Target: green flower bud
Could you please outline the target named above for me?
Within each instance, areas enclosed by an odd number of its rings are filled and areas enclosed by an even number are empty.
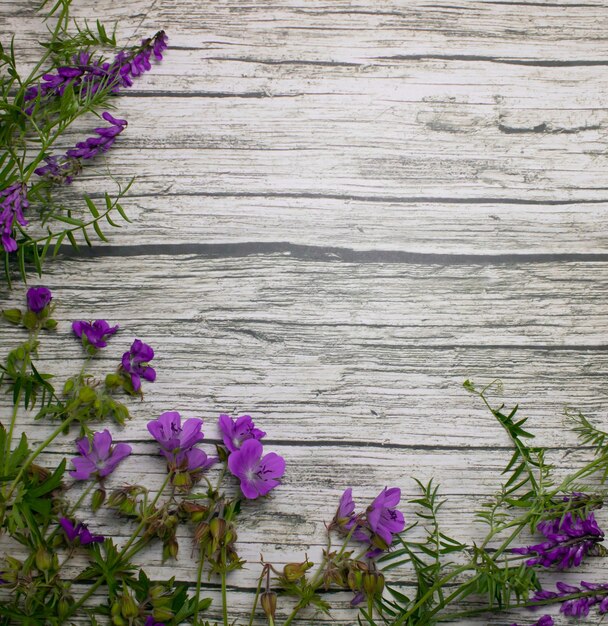
[[[165,588],[161,585],[153,585],[149,590],[150,598],[154,599],[162,597],[165,592]]]
[[[91,388],[87,386],[83,386],[79,391],[78,396],[79,400],[84,403],[91,403],[95,401],[97,397],[96,391]]]
[[[108,374],[105,379],[105,386],[111,389],[119,387],[122,385],[122,377],[118,374]]]
[[[153,615],[154,619],[160,622],[165,622],[170,621],[174,618],[174,614],[172,610],[166,607],[159,607],[153,609]]]
[[[48,330],[55,330],[58,324],[59,323],[55,320],[50,318],[44,322],[43,327]]]
[[[217,453],[220,463],[225,463],[227,460],[229,455],[228,451],[225,447],[218,444],[216,444],[216,449]]]
[[[69,613],[74,603],[74,600],[72,596],[64,596],[60,598],[57,607],[58,617],[65,618]]]
[[[95,513],[103,504],[105,500],[106,496],[106,490],[102,487],[98,487],[94,492],[92,498],[92,509]]]
[[[192,485],[192,480],[190,474],[187,472],[177,472],[172,476],[171,483],[176,487],[182,489],[189,489]]]
[[[124,593],[121,599],[121,613],[124,618],[133,618],[139,615],[139,607],[132,596],[128,593]]]
[[[41,545],[35,553],[35,564],[37,569],[42,572],[45,572],[50,570],[52,566],[52,555]]]
[[[35,329],[38,324],[38,318],[36,314],[28,310],[23,317],[23,325],[29,330]]]
[[[5,310],[2,310],[2,316],[8,321],[14,324],[19,324],[22,318],[22,314],[21,310],[17,309],[9,309]]]
[[[218,517],[214,517],[209,523],[209,531],[215,542],[220,542],[225,537],[227,530],[227,522],[223,519]]]
[[[290,582],[294,582],[302,578],[305,574],[307,570],[311,568],[314,564],[307,560],[301,563],[290,563],[285,565],[283,571],[283,575],[286,580]]]
[[[74,388],[75,382],[73,378],[69,378],[65,383],[63,389],[63,394],[66,396],[70,395]]]

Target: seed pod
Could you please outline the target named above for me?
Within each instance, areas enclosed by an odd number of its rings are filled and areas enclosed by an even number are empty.
[[[139,607],[132,596],[126,592],[121,599],[121,613],[123,617],[128,619],[136,617],[139,613]]]
[[[289,582],[294,582],[302,578],[305,574],[307,570],[311,568],[314,564],[307,560],[301,563],[290,563],[285,565],[283,571],[283,575],[285,579]]]
[[[261,594],[260,602],[265,614],[269,618],[273,618],[275,617],[277,601],[277,594],[273,591],[266,591]]]
[[[41,545],[35,553],[35,561],[36,567],[39,571],[44,572],[49,571],[52,566],[52,555]]]
[[[98,487],[94,492],[92,498],[92,509],[95,513],[103,504],[105,500],[106,496],[106,490],[102,487]]]

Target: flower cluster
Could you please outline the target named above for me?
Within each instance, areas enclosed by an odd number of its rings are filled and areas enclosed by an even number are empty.
[[[182,426],[180,414],[175,411],[163,413],[157,420],[150,421],[147,426],[149,432],[160,445],[159,453],[167,459],[168,470],[172,472],[172,481],[174,485],[184,488],[189,488],[208,469],[219,460],[215,457],[210,457],[202,450],[194,446],[203,440],[204,436],[201,432],[203,421],[197,418],[188,418]]]
[[[107,346],[107,339],[118,331],[118,325],[111,327],[106,320],[96,320],[92,322],[88,322],[83,320],[79,320],[72,323],[72,328],[75,335],[82,340],[84,347],[91,347],[95,349],[101,349]]]
[[[539,565],[543,567],[550,567],[555,565],[560,569],[579,566],[586,555],[597,555],[601,547],[597,545],[604,539],[604,534],[597,523],[592,512],[585,517],[572,516],[572,512],[568,512],[561,518],[540,522],[537,526],[537,530],[547,538],[545,542],[526,547],[512,549],[513,553],[524,555],[532,554],[534,557],[525,561],[528,566]]]
[[[81,170],[81,160],[88,160],[108,151],[115,141],[117,136],[127,127],[127,120],[114,118],[110,113],[104,112],[101,117],[110,123],[110,126],[94,128],[96,135],[76,144],[74,148],[68,150],[63,157],[51,156],[45,157],[46,165],[37,168],[34,172],[39,176],[44,177],[56,183],[71,184],[74,174]]]
[[[396,508],[400,502],[401,492],[399,488],[384,488],[363,514],[356,515],[354,501],[352,497],[352,488],[346,489],[341,497],[337,511],[330,527],[346,535],[350,534],[354,539],[370,545],[369,557],[377,556],[391,547],[393,535],[402,531],[406,525],[403,514]]]
[[[74,524],[69,518],[61,517],[59,521],[64,530],[65,533],[68,540],[73,543],[77,541],[82,545],[88,545],[92,543],[101,543],[106,539],[100,535],[92,535],[85,524],[81,523]]]
[[[285,472],[285,460],[279,455],[273,452],[264,455],[262,445],[259,440],[267,434],[256,428],[250,416],[244,415],[234,420],[227,415],[222,414],[219,419],[219,424],[225,444],[229,452],[227,464],[231,473],[240,480],[241,490],[246,499],[254,499],[266,495],[279,484],[279,480]]]
[[[147,364],[154,358],[154,350],[148,345],[138,339],[135,339],[129,351],[125,352],[122,357],[122,370],[129,376],[134,391],[139,392],[141,388],[141,377],[152,383],[156,378],[156,370]]]
[[[134,50],[119,52],[111,63],[93,59],[91,54],[87,52],[82,52],[74,56],[70,65],[59,67],[55,73],[47,73],[43,75],[43,81],[40,85],[29,88],[25,95],[25,102],[32,104],[25,110],[29,116],[33,113],[36,100],[59,96],[70,86],[84,95],[95,94],[101,87],[109,87],[114,94],[122,87],[128,87],[132,85],[132,78],[138,76],[151,69],[150,59],[153,54],[158,61],[162,60],[162,54],[168,46],[167,42],[168,38],[164,31],[160,31],[152,38],[144,39],[139,47]]]
[[[568,598],[563,601],[561,605],[560,612],[567,616],[576,617],[584,617],[588,615],[591,607],[597,605],[599,614],[604,614],[608,613],[608,584],[598,584],[581,581],[580,588],[560,581],[556,583],[557,592],[546,590],[537,591],[532,600],[535,601],[542,601],[550,599],[563,598],[569,596],[582,594],[581,597]]]
[[[119,443],[112,447],[112,436],[107,429],[102,432],[94,433],[92,441],[85,437],[77,441],[76,445],[80,455],[71,460],[75,469],[69,472],[72,477],[77,480],[87,480],[93,476],[100,480],[112,473],[118,464],[132,452],[131,445]]]
[[[28,208],[29,204],[27,197],[27,190],[25,184],[18,182],[0,190],[0,241],[3,247],[6,252],[13,252],[17,250],[17,243],[14,238],[13,233],[15,226],[15,222],[22,226],[26,226],[28,223],[25,219],[23,211]]]

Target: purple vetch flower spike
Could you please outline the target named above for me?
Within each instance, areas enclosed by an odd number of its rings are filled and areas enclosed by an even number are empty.
[[[240,480],[240,484],[243,495],[248,499],[254,499],[266,495],[279,484],[279,480],[285,472],[285,460],[280,456],[272,452],[263,456],[263,446],[257,439],[249,439],[244,441],[239,449],[231,453],[228,459],[228,467],[231,473]]]
[[[91,159],[102,153],[107,152],[114,142],[116,137],[121,133],[128,124],[127,120],[114,118],[110,113],[104,112],[101,117],[110,123],[110,127],[101,127],[94,130],[98,137],[89,137],[85,141],[77,143],[75,148],[68,150],[65,155],[65,159],[81,159],[86,160]]]
[[[27,306],[30,311],[37,314],[43,311],[50,303],[52,299],[52,293],[48,288],[41,286],[37,287],[32,287],[28,289],[26,296]]]
[[[122,359],[122,367],[130,376],[132,385],[135,392],[139,391],[141,387],[141,377],[152,383],[156,378],[156,371],[147,363],[154,358],[154,352],[152,348],[138,339],[135,339],[129,351],[124,353]]]
[[[97,349],[103,348],[107,346],[107,338],[115,334],[118,330],[118,325],[111,327],[106,320],[97,320],[90,322],[80,320],[72,322],[72,328],[75,335],[81,339],[85,345],[85,343]]]
[[[130,87],[133,83],[131,78],[137,76],[151,69],[150,59],[153,54],[158,61],[162,60],[162,54],[167,47],[168,38],[164,31],[160,31],[152,38],[144,39],[138,48],[120,51],[112,61],[93,60],[89,53],[82,52],[73,56],[71,65],[58,67],[55,73],[47,73],[43,75],[43,82],[38,85],[27,90],[24,98],[26,103],[33,103],[24,111],[30,116],[34,110],[34,101],[39,97],[41,101],[57,96],[61,96],[69,85],[74,87],[76,93],[80,92],[84,95],[95,94],[101,87],[108,87],[112,93],[117,93],[121,87]]]
[[[112,447],[112,436],[107,429],[101,432],[94,433],[92,442],[85,437],[75,442],[81,456],[75,457],[71,461],[75,469],[69,472],[72,477],[77,480],[86,480],[93,476],[103,478],[113,472],[117,465],[132,452],[131,445],[119,443]]]
[[[242,415],[235,420],[226,414],[219,415],[219,426],[222,433],[224,444],[231,453],[240,448],[243,442],[250,439],[260,440],[267,434],[256,427],[250,415]]]
[[[72,183],[73,179],[82,169],[82,165],[80,160],[66,157],[59,157],[53,155],[44,157],[45,165],[33,170],[38,176],[43,177],[56,184],[64,184],[68,185]]]
[[[13,252],[17,250],[17,243],[13,236],[13,232],[15,227],[15,223],[25,227],[28,223],[25,219],[23,211],[30,206],[27,197],[27,189],[25,183],[15,183],[0,191],[0,241],[2,246],[6,252]]]
[[[608,613],[608,584],[600,584],[581,581],[580,587],[561,582],[556,583],[557,592],[545,590],[537,591],[531,601],[541,601],[549,599],[554,599],[563,598],[560,610],[562,614],[572,617],[585,617],[589,614],[591,607],[597,605],[599,614]],[[579,597],[569,598],[567,597],[579,594],[586,594]]]
[[[546,541],[532,546],[511,549],[513,553],[524,555],[532,554],[537,556],[526,561],[526,565],[531,567],[537,565],[548,567],[555,565],[560,569],[579,566],[586,555],[597,555],[601,553],[602,547],[598,545],[604,538],[604,534],[597,524],[593,513],[589,513],[587,517],[574,517],[570,511],[561,518],[540,522],[537,526],[537,530],[545,536]]]
[[[67,518],[59,518],[60,525],[62,526],[69,541],[73,543],[78,539],[81,545],[87,545],[98,542],[99,543],[106,539],[102,536],[95,536],[90,532],[85,524],[81,523],[75,524]]]

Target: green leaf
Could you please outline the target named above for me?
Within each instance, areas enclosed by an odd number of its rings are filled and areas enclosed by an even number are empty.
[[[91,213],[95,218],[99,218],[100,214],[97,208],[91,198],[86,194],[84,194],[84,198],[88,208]]]

